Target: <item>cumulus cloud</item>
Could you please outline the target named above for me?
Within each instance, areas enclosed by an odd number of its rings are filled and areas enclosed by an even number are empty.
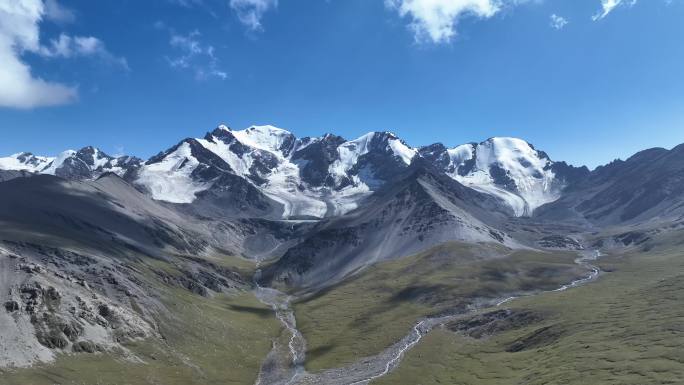
[[[278,0],[230,0],[230,6],[236,13],[241,23],[245,25],[250,31],[259,31],[263,29],[261,22],[263,15],[269,10],[278,6]]]
[[[29,66],[22,60],[21,55],[27,52],[40,53],[44,48],[40,46],[39,37],[39,23],[45,13],[45,7],[41,0],[2,0],[0,4],[0,69],[0,107],[27,108],[65,104],[73,101],[78,97],[76,88],[62,84],[47,81],[33,75]]]
[[[561,16],[555,15],[557,14],[552,14],[550,17],[550,26],[556,30],[560,30],[564,28],[568,23],[567,19]]]
[[[128,68],[125,59],[116,57],[107,51],[101,40],[90,36],[70,36],[62,34],[47,45],[42,45],[40,41],[40,24],[44,19],[62,23],[74,21],[74,13],[63,7],[54,0],[2,0],[0,4],[0,73],[0,107],[21,108],[29,108],[67,104],[77,99],[78,93],[75,86],[45,80],[35,74],[25,60],[25,55],[32,54],[45,58],[98,57],[114,62]]]
[[[205,80],[211,77],[218,78],[224,80],[228,78],[228,74],[219,68],[219,61],[215,54],[215,48],[211,45],[203,44],[200,39],[202,34],[196,30],[186,35],[178,34],[172,31],[169,44],[180,53],[172,57],[167,57],[167,61],[172,68],[181,69],[185,69],[193,71],[195,76],[198,80]]]
[[[593,20],[596,21],[603,19],[617,7],[621,5],[625,5],[632,6],[636,4],[637,0],[601,0],[602,8],[599,12],[592,17]]]
[[[413,31],[417,41],[431,41],[435,43],[449,42],[456,34],[456,27],[459,20],[463,17],[469,16],[479,18],[490,18],[500,11],[502,6],[502,1],[498,0],[385,0],[385,5],[389,8],[397,11],[400,16],[411,18],[410,27]]]

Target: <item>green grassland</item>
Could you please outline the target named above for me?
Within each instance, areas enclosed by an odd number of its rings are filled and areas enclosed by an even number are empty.
[[[377,354],[406,335],[414,323],[422,317],[447,311],[462,310],[476,298],[498,298],[512,292],[534,290],[550,290],[587,273],[573,262],[577,255],[569,252],[546,253],[531,251],[511,251],[495,245],[471,245],[448,243],[411,257],[378,264],[330,289],[294,304],[298,325],[307,340],[307,370],[314,372],[351,363],[361,357]]]
[[[446,329],[435,330],[407,354],[399,369],[374,383],[399,385],[458,384],[478,385],[537,384],[613,384],[618,385],[681,384],[684,380],[684,255],[681,247],[655,249],[646,254],[636,253],[603,257],[598,264],[606,271],[598,280],[587,285],[563,292],[551,293],[516,300],[508,304],[510,308],[536,312],[546,316],[542,321],[486,338],[476,339],[457,334]],[[521,342],[528,342],[527,347],[515,352],[509,352],[510,347]]]
[[[421,385],[438,384],[488,385],[529,384],[679,384],[684,376],[684,255],[680,233],[647,245],[648,253],[636,252],[603,256],[596,264],[605,272],[594,282],[562,292],[547,292],[517,299],[502,307],[532,315],[523,323],[475,339],[446,327],[434,329],[406,354],[398,369],[373,384]],[[360,357],[377,354],[407,334],[415,322],[422,317],[464,310],[478,298],[499,298],[510,293],[549,291],[588,273],[574,262],[577,254],[569,252],[512,251],[501,246],[448,243],[413,256],[376,265],[328,289],[293,303],[298,325],[307,340],[307,370],[315,372],[355,362]],[[159,288],[160,300],[169,311],[158,316],[159,331],[164,341],[143,340],[126,344],[130,357],[120,353],[60,355],[55,363],[26,369],[0,370],[0,385],[134,385],[253,384],[275,338],[288,339],[273,312],[244,290],[204,298],[181,288],[161,285],[149,270],[144,279]],[[216,258],[215,263],[235,269],[247,276],[254,269],[247,263]],[[176,266],[162,261],[146,261],[148,267],[179,275]]]

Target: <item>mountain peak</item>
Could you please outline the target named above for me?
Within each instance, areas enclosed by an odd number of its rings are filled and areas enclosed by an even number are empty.
[[[529,142],[523,139],[515,137],[510,137],[503,136],[499,137],[491,137],[479,144],[490,143],[496,146],[516,148],[521,148],[526,147],[535,148]]]
[[[291,134],[290,132],[284,129],[271,125],[266,124],[268,125],[252,125],[245,130],[249,131],[268,132],[274,132],[287,134]]]
[[[84,151],[91,152],[98,151],[99,149],[91,145],[87,145],[89,146],[82,147],[79,151]]]
[[[41,156],[37,156],[29,152],[20,152],[0,159],[0,170],[26,171],[31,172],[38,172],[48,165],[54,158],[45,157]]]
[[[408,166],[418,153],[418,151],[408,145],[395,134],[388,131],[373,131],[375,132],[370,132],[352,141],[347,142],[360,147],[362,154],[375,149],[379,149],[392,152],[396,156],[400,158]]]
[[[294,135],[288,131],[271,125],[265,125],[261,126],[251,126],[243,130],[232,130],[231,133],[236,139],[244,145],[254,148],[286,156],[288,155],[295,141]]]

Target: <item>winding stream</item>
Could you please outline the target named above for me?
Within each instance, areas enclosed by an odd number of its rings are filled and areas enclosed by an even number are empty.
[[[276,316],[290,334],[288,359],[283,362],[282,353],[283,348],[277,341],[262,366],[256,385],[311,385],[315,384],[336,385],[365,385],[388,374],[398,367],[406,352],[418,344],[423,337],[436,327],[479,310],[498,307],[515,299],[547,293],[564,291],[592,281],[600,275],[600,269],[591,263],[601,256],[598,250],[584,251],[579,258],[575,259],[575,263],[591,271],[589,275],[553,290],[526,293],[499,299],[490,300],[464,313],[422,319],[416,323],[408,334],[396,343],[375,356],[363,358],[348,366],[328,370],[314,374],[305,372],[303,365],[305,357],[306,345],[304,337],[296,327],[296,320],[290,306],[291,297],[274,289],[261,287],[258,283],[260,276],[260,270],[255,274],[256,294],[261,302],[270,306],[275,310]]]
[[[290,335],[287,345],[289,359],[283,362],[281,351],[283,347],[278,341],[274,341],[272,349],[262,366],[257,380],[256,385],[293,384],[300,375],[304,373],[304,364],[306,348],[305,340],[301,332],[297,329],[295,316],[290,304],[292,297],[273,288],[263,287],[258,283],[261,277],[261,270],[257,269],[254,277],[255,295],[259,301],[271,307],[275,313],[276,317],[283,325]]]

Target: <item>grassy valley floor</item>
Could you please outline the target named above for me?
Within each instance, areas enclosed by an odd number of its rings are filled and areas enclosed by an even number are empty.
[[[462,320],[433,330],[405,355],[398,369],[372,384],[426,385],[437,384],[489,385],[538,384],[678,384],[684,376],[684,254],[682,245],[665,248],[654,247],[650,252],[603,256],[597,263],[604,273],[594,282],[562,292],[547,292],[588,273],[586,268],[575,264],[576,252],[512,251],[498,246],[449,243],[411,257],[380,263],[318,294],[294,302],[298,326],[307,341],[306,370],[315,373],[349,364],[363,357],[377,354],[406,335],[419,318],[458,311],[469,312]],[[172,316],[162,317],[159,323],[164,342],[145,340],[125,345],[138,361],[111,354],[60,355],[55,363],[26,369],[0,370],[1,385],[134,385],[253,384],[275,338],[289,338],[269,307],[264,306],[248,291],[205,298],[179,288],[164,287],[160,298]],[[481,325],[470,307],[477,298],[494,299],[514,293],[538,294],[517,299],[498,308],[481,310],[480,315],[508,309],[520,318],[506,318],[484,326],[481,333],[468,332]],[[249,274],[250,265],[237,266]],[[674,245],[678,239],[669,239],[667,244]],[[164,266],[172,274],[173,267]]]
[[[299,328],[307,340],[306,370],[313,372],[344,366],[366,356],[375,355],[405,336],[420,318],[445,312],[463,311],[477,298],[499,298],[513,292],[524,292],[538,290],[552,290],[588,272],[573,262],[578,254],[569,252],[510,251],[494,245],[470,245],[451,243],[442,245],[415,256],[378,264],[330,289],[294,304]]]
[[[457,334],[445,328],[434,331],[406,355],[399,369],[374,383],[416,385],[447,384],[489,385],[524,384],[681,384],[684,377],[684,287],[684,254],[675,250],[661,250],[646,254],[638,253],[621,256],[605,256],[598,263],[606,273],[590,284],[571,290],[515,300],[508,307],[546,315],[543,321],[486,338],[476,339]]]

